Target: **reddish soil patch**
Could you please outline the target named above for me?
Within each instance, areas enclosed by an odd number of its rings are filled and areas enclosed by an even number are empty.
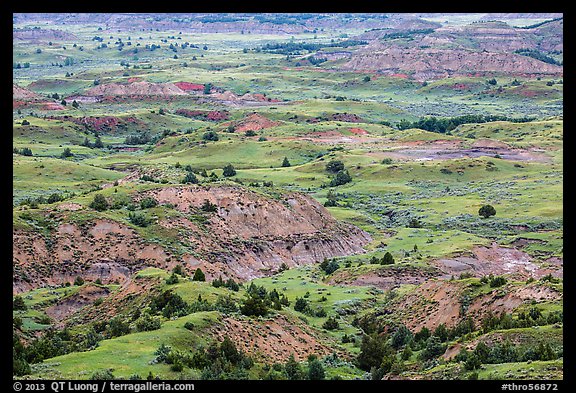
[[[256,131],[277,126],[281,124],[280,122],[270,120],[267,118],[257,113],[249,114],[244,120],[235,123],[235,131],[240,132],[244,132],[250,130]]]
[[[445,273],[444,277],[457,276],[464,272],[471,273],[478,277],[491,274],[496,275],[510,275],[520,280],[525,280],[530,277],[539,278],[547,275],[550,271],[550,267],[544,268],[532,262],[532,257],[522,251],[515,248],[501,247],[494,242],[490,247],[477,247],[473,248],[471,255],[463,255],[452,258],[440,259],[431,262]]]
[[[325,117],[319,117],[308,119],[307,122],[316,123],[322,121],[338,121],[356,123],[365,122],[363,119],[355,114],[345,113],[335,113]]]
[[[160,203],[172,203],[179,211],[200,214],[199,208],[206,199],[218,207],[218,211],[208,215],[200,222],[166,219],[159,224],[180,236],[181,241],[189,245],[197,254],[176,256],[158,244],[148,242],[128,225],[110,220],[96,220],[76,225],[65,221],[67,214],[66,210],[52,211],[64,221],[47,238],[41,233],[32,230],[14,230],[13,235],[13,291],[17,293],[37,287],[71,282],[78,275],[89,281],[100,279],[103,283],[127,281],[133,272],[149,266],[170,269],[180,262],[190,273],[200,266],[209,281],[217,276],[245,280],[274,274],[283,262],[291,267],[318,262],[324,259],[365,252],[362,247],[371,240],[369,234],[352,225],[334,220],[323,206],[305,194],[289,193],[280,200],[269,198],[242,188],[227,186],[209,187],[167,187],[145,191],[135,196],[135,203],[147,196],[153,197]],[[135,171],[121,182],[137,175]]]
[[[352,276],[347,272],[335,272],[328,283],[337,285],[372,286],[385,290],[390,290],[396,288],[404,284],[412,284],[416,285],[421,284],[429,279],[440,275],[440,271],[433,269],[424,269],[408,266],[393,266],[372,270],[361,275]]]
[[[125,127],[127,123],[139,125],[143,125],[143,123],[138,119],[132,116],[121,118],[113,116],[80,117],[60,116],[50,116],[49,119],[63,120],[70,121],[78,125],[82,125],[91,130],[102,131],[116,131],[120,127]]]
[[[13,100],[13,109],[17,109],[22,107],[26,107],[29,106],[29,102],[24,101],[20,100]]]
[[[461,83],[456,83],[449,87],[455,90],[466,90],[471,88],[471,86],[467,84]]]
[[[361,128],[350,128],[349,131],[356,135],[367,135],[368,133],[367,131]]]
[[[127,84],[111,83],[98,85],[87,90],[84,94],[88,96],[172,96],[187,95],[188,93],[171,83],[154,83],[142,81]]]
[[[32,100],[36,100],[40,98],[41,96],[36,93],[32,92],[32,91],[21,87],[15,84],[13,84],[13,100],[23,100],[27,101]]]
[[[439,324],[444,324],[448,327],[454,327],[461,319],[461,303],[467,287],[456,281],[438,280],[429,280],[407,295],[400,298],[391,305],[400,315],[405,324],[413,331],[418,331],[424,326],[433,331]],[[522,304],[558,300],[562,298],[562,294],[544,285],[534,283],[527,286],[508,286],[494,289],[490,292],[475,298],[468,306],[466,313],[478,324],[489,311],[497,315],[503,312],[509,314]]]
[[[42,105],[42,109],[45,110],[65,110],[66,108],[66,107],[59,103],[51,102],[43,102]]]
[[[47,308],[45,312],[50,317],[58,321],[62,321],[83,307],[94,303],[94,301],[102,297],[106,297],[111,292],[108,288],[96,286],[97,285],[88,285],[80,288],[78,292],[57,302],[56,304]]]
[[[204,89],[204,85],[202,84],[193,83],[187,82],[177,82],[173,84],[185,91],[203,91]]]
[[[460,305],[459,300],[462,293],[462,287],[456,283],[444,280],[429,280],[418,287],[412,292],[393,304],[394,310],[401,310],[404,322],[409,329],[413,331],[418,331],[423,327],[433,330],[440,324],[444,324],[448,327],[453,327],[458,323],[460,315]]]
[[[408,75],[403,73],[395,73],[390,76],[395,77],[396,77],[404,79],[407,79],[408,77]]]
[[[278,315],[273,318],[263,321],[258,321],[248,318],[240,320],[230,317],[224,318],[220,324],[211,329],[211,334],[220,341],[227,335],[243,351],[259,360],[271,363],[285,363],[292,353],[297,361],[305,361],[310,354],[314,354],[320,357],[336,352],[345,358],[344,353],[329,347],[319,341],[315,333],[304,324],[296,320],[289,320],[287,316]]]

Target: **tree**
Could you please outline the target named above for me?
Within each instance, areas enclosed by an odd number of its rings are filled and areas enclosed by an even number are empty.
[[[382,258],[381,263],[383,265],[387,265],[396,263],[391,253],[390,252],[386,252]]]
[[[230,163],[223,168],[223,176],[227,177],[231,177],[236,175],[236,171],[232,165]]]
[[[253,291],[248,291],[246,299],[240,308],[240,312],[245,315],[250,316],[252,315],[257,316],[265,316],[268,312],[268,306],[264,296],[260,296],[257,292]]]
[[[311,380],[321,380],[325,379],[325,372],[321,362],[314,356],[312,359],[309,359],[308,364],[308,379]]]
[[[97,148],[104,148],[104,145],[100,138],[101,137],[96,137],[96,139],[94,143],[94,147]]]
[[[295,359],[293,354],[291,354],[288,359],[286,363],[285,362],[284,370],[289,380],[300,380],[304,379],[304,375],[300,365]]]
[[[281,165],[283,167],[290,167],[291,165],[288,159],[286,158],[288,157],[284,157],[284,159]]]
[[[484,205],[478,210],[479,215],[485,218],[487,218],[496,214],[496,211],[494,207],[490,205]]]
[[[79,107],[79,103],[75,100],[73,100],[72,105],[74,108],[78,108]]]
[[[73,154],[70,149],[71,148],[66,147],[61,154],[60,158],[67,158],[73,156]]]
[[[82,286],[84,283],[84,279],[82,277],[78,276],[75,278],[74,285],[77,286]]]
[[[139,213],[129,212],[128,217],[129,221],[133,224],[140,227],[146,227],[150,224],[150,220],[143,214]]]
[[[234,343],[228,336],[225,336],[223,340],[220,344],[220,351],[226,360],[233,364],[238,364],[242,359],[243,355],[239,352]]]
[[[108,209],[109,208],[109,204],[107,200],[104,195],[100,194],[96,194],[93,199],[89,206],[91,208],[98,211],[104,211]]]
[[[206,83],[205,85],[204,83],[203,94],[210,94],[212,88],[212,84],[210,83]],[[193,60],[195,60],[194,58]]]
[[[426,346],[425,347],[420,354],[420,359],[424,361],[429,360],[436,358],[441,355],[445,352],[446,346],[442,344],[439,338],[435,336],[430,336],[426,342]]]
[[[192,281],[206,281],[205,275],[201,269],[199,268],[197,268],[193,276]]]
[[[391,344],[394,349],[398,349],[410,342],[412,338],[412,333],[405,325],[401,325],[394,333],[391,338]]]
[[[217,141],[220,139],[215,131],[207,131],[207,132],[203,134],[202,139],[208,141]]]
[[[302,312],[308,307],[308,303],[306,299],[297,297],[294,306],[294,310],[297,311]]]
[[[331,189],[330,189],[327,194],[327,200],[324,204],[325,207],[333,207],[338,206],[336,193]]]
[[[333,317],[329,317],[324,323],[322,326],[324,329],[331,330],[335,330],[339,328],[339,324],[337,320]]]
[[[182,182],[182,183],[187,184],[198,184],[199,182],[197,178],[193,172],[187,172]]]
[[[336,173],[340,171],[344,170],[344,163],[341,161],[337,160],[333,160],[326,164],[326,171],[333,173]]]
[[[108,327],[108,331],[110,335],[110,337],[117,337],[131,333],[130,332],[130,328],[128,324],[122,320],[121,320],[119,316],[112,318],[109,322]]]
[[[18,295],[14,297],[13,302],[13,310],[27,310],[27,307],[22,297]]]
[[[145,197],[140,201],[140,205],[141,209],[153,208],[153,207],[157,206],[158,202],[152,197]]]
[[[348,183],[352,181],[352,177],[350,175],[347,170],[342,170],[338,172],[337,172],[334,178],[330,181],[329,186],[333,187],[341,185]]]
[[[392,347],[387,342],[386,337],[378,335],[377,333],[373,333],[370,335],[365,335],[362,340],[360,352],[357,358],[357,363],[359,368],[365,371],[370,371],[373,366],[379,368],[385,356],[393,353],[394,351]]]
[[[439,338],[440,342],[445,342],[448,338],[448,331],[444,323],[438,325],[436,329],[434,331],[433,336],[435,336]]]

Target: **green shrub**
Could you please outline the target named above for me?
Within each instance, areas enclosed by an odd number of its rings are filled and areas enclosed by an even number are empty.
[[[98,211],[104,211],[108,209],[109,208],[109,204],[105,196],[101,194],[96,194],[93,199],[89,206],[91,208]]]
[[[157,206],[158,204],[158,203],[154,198],[150,197],[144,197],[140,202],[140,207],[143,209],[152,208]]]

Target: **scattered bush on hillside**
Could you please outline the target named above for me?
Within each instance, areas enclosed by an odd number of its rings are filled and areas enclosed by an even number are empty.
[[[140,227],[146,227],[151,224],[151,220],[149,219],[143,214],[135,212],[129,212],[128,217],[129,221],[133,224]]]
[[[326,171],[327,171],[334,174],[340,171],[344,170],[345,167],[343,162],[339,160],[333,160],[326,164]]]
[[[192,276],[192,281],[206,281],[205,275],[201,269],[199,268],[197,268],[194,273],[193,278]]]
[[[335,176],[332,179],[329,184],[330,187],[334,187],[338,186],[343,185],[352,181],[352,177],[351,176],[347,170],[343,170],[338,172],[337,172]]]
[[[153,208],[154,207],[158,205],[158,203],[154,198],[150,197],[145,197],[140,201],[140,205],[141,209]]]
[[[216,132],[212,131],[207,131],[207,132],[203,134],[202,139],[206,141],[218,141],[219,139],[219,138]]]
[[[327,274],[331,274],[335,271],[340,268],[340,265],[334,259],[330,260],[326,258],[320,263],[319,267]]]
[[[93,200],[89,205],[89,207],[95,210],[100,211],[104,211],[108,209],[109,208],[109,204],[105,196],[101,194],[95,194]]]
[[[487,218],[496,214],[496,211],[494,207],[490,205],[484,205],[479,209],[478,214],[481,216],[485,218]]]
[[[231,177],[236,175],[236,170],[230,163],[223,168],[223,176],[227,177]]]
[[[181,317],[189,314],[189,304],[179,295],[169,290],[167,290],[161,294],[153,297],[149,305],[150,311],[153,315],[160,313],[166,318],[170,318],[174,316]]]

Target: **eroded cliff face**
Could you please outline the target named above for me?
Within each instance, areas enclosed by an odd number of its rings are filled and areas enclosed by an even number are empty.
[[[90,281],[100,280],[104,283],[125,281],[136,271],[149,266],[170,269],[181,263],[190,274],[199,266],[210,280],[220,275],[243,281],[275,273],[283,263],[290,267],[319,262],[326,258],[365,252],[362,247],[371,240],[369,234],[354,226],[335,220],[324,207],[310,197],[296,193],[284,194],[278,199],[235,186],[204,187],[200,186],[179,186],[149,190],[136,196],[135,203],[145,197],[153,197],[160,204],[170,204],[182,214],[161,219],[154,223],[163,237],[173,236],[173,241],[185,245],[188,252],[178,252],[166,244],[148,239],[127,223],[102,218],[78,224],[65,220],[63,213],[51,212],[59,223],[48,235],[33,231],[20,229],[13,231],[13,291],[18,293],[38,287],[71,282],[78,276]],[[199,208],[207,200],[218,207],[216,212],[199,214]]]
[[[481,52],[462,49],[440,49],[430,48],[426,49],[412,48],[405,48],[397,46],[389,46],[371,45],[370,48],[356,52],[346,64],[342,65],[343,69],[355,71],[376,71],[387,73],[407,72],[412,73],[412,77],[417,80],[435,79],[458,75],[465,75],[471,73],[498,72],[513,75],[535,74],[544,75],[562,75],[564,67],[546,63],[532,58],[511,53]]]

